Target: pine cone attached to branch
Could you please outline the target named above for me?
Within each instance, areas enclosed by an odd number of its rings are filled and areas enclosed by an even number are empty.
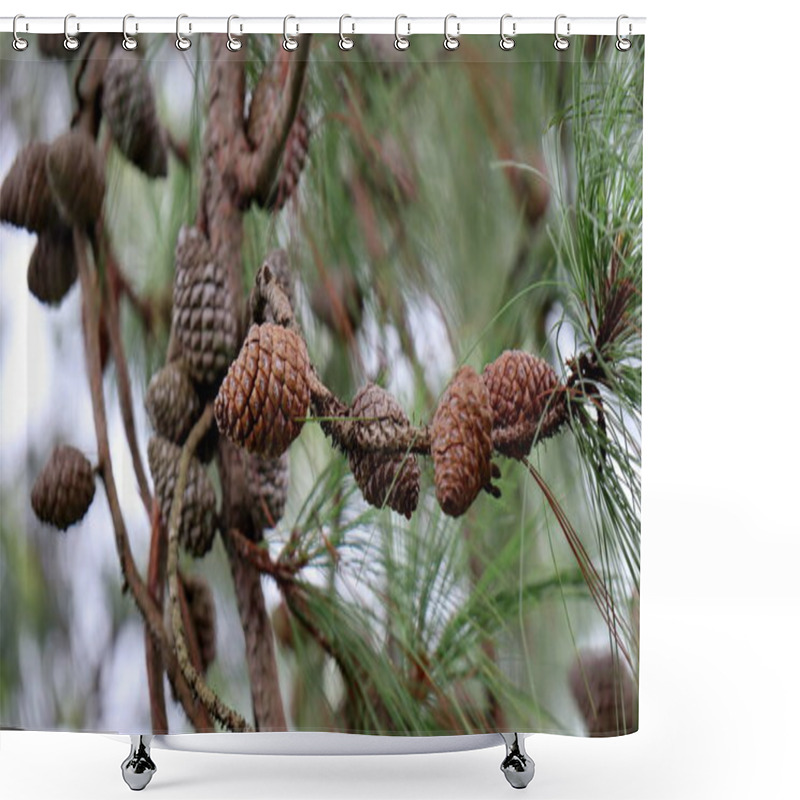
[[[519,460],[528,454],[537,435],[542,438],[549,433],[547,423],[551,411],[555,411],[559,400],[554,396],[559,386],[559,382],[554,370],[547,362],[528,353],[517,350],[507,350],[484,368],[483,379],[487,387],[494,418],[494,429],[504,435],[495,439],[495,445],[500,453]]]
[[[103,113],[115,142],[124,156],[147,175],[154,178],[166,176],[167,172],[167,151],[164,135],[157,117],[154,93],[145,64],[138,55],[118,48],[109,62],[105,72],[102,102]]]
[[[366,501],[379,509],[385,505],[409,519],[417,506],[419,495],[420,469],[415,456],[411,454],[395,454],[385,455],[379,452],[351,450],[348,455],[350,467]],[[410,421],[394,397],[381,387],[371,383],[360,389],[353,401],[349,416],[355,420],[359,420],[360,436],[368,437],[380,446],[381,441],[390,442],[397,425],[406,426]]]
[[[105,189],[104,168],[94,140],[87,134],[78,130],[72,130],[62,134],[50,145],[46,159],[46,171],[55,202],[62,216],[69,224],[84,227],[91,225],[101,216]]]
[[[258,187],[258,193],[255,199],[259,205],[275,212],[279,212],[294,193],[300,180],[307,158],[309,143],[309,129],[307,109],[302,104],[298,107],[296,115],[288,134],[282,155],[275,184],[271,186]],[[265,70],[258,84],[253,91],[252,101],[247,124],[247,136],[253,146],[258,147],[266,138],[275,136],[275,127],[281,100],[281,88],[274,70]]]
[[[610,653],[593,653],[581,652],[579,660],[574,663],[569,673],[569,684],[571,693],[583,718],[590,736],[596,737],[613,736],[635,732],[638,728],[637,694],[632,677],[624,663]]]
[[[279,169],[276,183],[266,200],[265,207],[276,213],[280,211],[294,194],[299,184],[308,155],[309,143],[309,130],[307,112],[304,106],[300,106],[287,138]]]
[[[17,155],[0,189],[0,220],[40,233],[63,225],[49,185],[46,168],[46,162],[49,146],[42,142],[34,142],[24,147]]]
[[[200,658],[203,672],[207,672],[209,665],[216,659],[216,617],[213,593],[209,584],[201,575],[183,575],[182,579],[191,621],[194,627],[200,653]]]
[[[183,442],[200,413],[200,401],[184,364],[180,361],[173,361],[154,374],[148,387],[145,399],[145,406],[151,423],[156,433],[177,444]]]
[[[251,454],[245,456],[245,474],[252,499],[251,510],[252,518],[259,533],[265,528],[274,528],[284,515],[288,495],[290,474],[289,453],[285,451],[280,457],[272,458]]]
[[[213,384],[229,363],[236,348],[236,319],[232,306],[224,267],[215,263],[207,240],[198,229],[183,227],[180,232],[176,249],[176,269],[173,299],[173,326],[191,377],[200,384]]]
[[[274,324],[265,323],[251,327],[241,351],[224,378],[215,402],[215,414],[219,430],[233,442],[253,453],[274,457],[280,456],[300,433],[307,415],[310,401],[309,373],[310,367],[306,346],[302,339],[292,331]]]
[[[450,516],[458,517],[466,511],[482,489],[498,494],[491,482],[494,473],[491,461],[492,447],[492,412],[488,392],[483,381],[471,367],[465,365],[456,374],[442,396],[433,418],[431,432],[431,453],[434,464],[434,476],[436,496],[443,511]]]
[[[49,305],[58,306],[77,279],[77,267],[72,236],[68,229],[59,228],[41,233],[30,259],[27,274],[28,289],[38,300]]]
[[[65,530],[71,525],[82,519],[92,502],[95,490],[95,478],[92,466],[86,457],[76,448],[66,445],[59,445],[53,451],[47,463],[37,478],[31,493],[31,505],[38,519],[61,530]]]
[[[199,460],[193,457],[189,464],[178,534],[180,544],[196,558],[204,556],[211,549],[216,528],[216,497],[213,487],[205,470]],[[160,507],[162,524],[167,527],[174,498],[181,452],[180,447],[159,436],[154,436],[148,442],[148,460],[154,483],[155,493]]]

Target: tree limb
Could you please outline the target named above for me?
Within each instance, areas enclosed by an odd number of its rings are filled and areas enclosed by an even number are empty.
[[[182,618],[178,569],[178,534],[190,461],[198,444],[213,423],[213,405],[208,405],[190,432],[182,449],[168,525],[167,573],[172,627],[177,658],[180,669],[187,682],[210,714],[225,727],[233,731],[252,731],[253,729],[239,713],[227,706],[208,685],[203,677],[194,666],[190,657]]]

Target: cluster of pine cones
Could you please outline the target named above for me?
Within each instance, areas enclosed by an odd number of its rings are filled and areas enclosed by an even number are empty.
[[[145,405],[154,433],[148,445],[148,460],[164,525],[170,516],[182,445],[202,411],[204,399],[214,392],[236,349],[236,316],[226,284],[225,268],[214,258],[204,234],[196,228],[184,227],[179,234],[175,255],[176,267],[174,283],[172,328],[179,354],[154,375],[147,390]],[[239,453],[240,481],[247,496],[243,504],[250,512],[252,524],[243,529],[260,537],[264,529],[274,527],[283,516],[288,491],[289,475],[288,453]],[[178,532],[180,544],[195,557],[202,557],[210,550],[218,524],[216,495],[203,461],[214,453],[213,431],[209,441],[202,442],[189,464],[186,487]],[[285,261],[285,253],[276,250],[267,260]]]
[[[92,135],[81,127],[62,133],[53,143],[33,142],[20,149],[0,190],[0,220],[25,228],[39,236],[28,266],[28,286],[32,294],[43,303],[55,306],[59,305],[75,281],[77,274],[71,227],[91,227],[101,216],[105,190],[105,171],[102,157]],[[96,97],[111,138],[125,157],[149,177],[161,177],[167,174],[167,138],[158,121],[153,91],[144,62],[139,54],[116,48],[114,54],[108,59]]]
[[[523,351],[509,350],[487,366],[480,376],[468,365],[460,369],[442,395],[429,428],[419,435],[429,436],[437,501],[446,514],[456,517],[464,513],[482,490],[499,495],[491,480],[499,474],[492,460],[493,450],[518,460],[528,453],[535,439],[548,435],[560,413],[565,396],[554,370],[547,362]],[[303,338],[292,330],[270,322],[253,325],[221,385],[215,401],[215,415],[220,432],[251,454],[277,457],[286,452],[300,432],[312,406],[315,378]],[[355,446],[338,444],[347,451],[350,467],[366,501],[377,507],[387,506],[409,518],[418,505],[420,470],[415,453],[400,451],[396,445],[399,433],[408,433],[411,423],[396,400],[383,388],[370,383],[361,389],[339,421],[356,427]]]

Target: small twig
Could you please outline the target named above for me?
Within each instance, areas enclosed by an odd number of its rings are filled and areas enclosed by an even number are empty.
[[[191,615],[183,576],[179,571],[180,604],[187,638],[187,644],[191,662],[199,675],[202,671],[202,659],[196,630]],[[214,722],[208,711],[198,697],[196,707],[198,716],[204,720],[203,727],[197,730],[214,732]]]
[[[267,547],[260,547],[250,540],[240,532],[235,529],[231,529],[228,534],[230,539],[239,555],[260,572],[269,575],[279,582],[284,581],[293,581],[300,570],[308,564],[308,558],[303,556],[292,560],[273,560]]]
[[[227,706],[208,685],[203,677],[195,668],[190,659],[182,618],[180,600],[180,587],[178,573],[178,534],[190,461],[198,444],[213,423],[213,405],[209,404],[191,430],[182,449],[168,525],[168,541],[167,570],[172,626],[178,663],[185,678],[209,713],[225,727],[233,731],[253,731],[253,729],[239,713]]]
[[[145,625],[145,650],[151,714],[152,733],[165,734],[169,733],[163,682],[163,663],[156,639],[152,632]],[[166,551],[160,519],[159,505],[154,501],[151,514],[151,539],[148,572],[148,591],[160,610],[163,610],[163,581]]]
[[[117,375],[118,391],[121,414],[128,444],[140,493],[148,515],[152,515],[152,499],[136,435],[130,379],[127,362],[121,337],[118,297],[114,287],[109,280],[106,284],[106,302],[108,317],[107,327]],[[112,262],[110,245],[104,231],[99,225],[100,248],[101,246],[107,265]],[[109,272],[112,281],[118,274],[118,270],[114,269]]]

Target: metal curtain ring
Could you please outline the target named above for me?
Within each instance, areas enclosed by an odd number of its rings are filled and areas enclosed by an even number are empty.
[[[137,40],[129,35],[127,31],[127,23],[129,19],[135,19],[134,15],[130,14],[126,14],[123,18],[122,27],[122,33],[123,39],[121,44],[125,50],[130,51],[135,50],[138,44]],[[138,30],[138,22],[135,26],[135,30]]]
[[[227,29],[228,42],[225,44],[230,52],[236,52],[242,48],[242,41],[233,35],[231,31],[231,24],[233,20],[239,19],[239,17],[235,15],[228,16]],[[242,27],[240,24],[240,32],[242,31]]]
[[[512,14],[503,14],[500,20],[500,38],[499,45],[502,50],[507,51],[513,49],[515,45],[515,41],[512,37],[516,35],[516,23],[512,21],[512,32],[511,36],[507,35],[504,30],[504,24],[506,19],[512,19]]]
[[[77,50],[80,45],[79,39],[69,34],[68,27],[70,18],[71,19],[77,18],[75,14],[67,14],[64,19],[64,40],[63,45],[66,50],[71,51]],[[79,31],[79,24],[76,24],[76,32]]]
[[[395,17],[395,38],[394,47],[399,51],[404,51],[408,49],[410,45],[410,40],[406,37],[410,35],[410,23],[407,23],[407,27],[408,31],[407,36],[401,36],[399,32],[399,23],[401,19],[407,19],[406,15],[402,14]]]
[[[289,35],[288,30],[288,24],[289,20],[295,20],[295,16],[288,15],[284,18],[283,31],[283,41],[282,45],[285,50],[290,52],[295,50],[298,46],[297,39]]]
[[[343,30],[343,24],[346,19],[352,19],[351,15],[345,14],[340,17],[339,24],[339,48],[344,51],[350,51],[354,46],[354,40],[344,35]],[[356,31],[354,22],[352,26],[352,32]]]
[[[21,52],[27,48],[29,43],[26,39],[22,38],[18,35],[17,28],[18,20],[25,19],[24,15],[19,14],[14,16],[12,29],[13,33],[13,37],[12,46],[16,51]],[[26,31],[27,29],[27,22],[26,24]]]
[[[187,51],[191,46],[191,40],[184,36],[183,35],[180,30],[181,20],[188,18],[188,14],[179,14],[176,19],[176,38],[175,47],[181,51]],[[189,32],[191,32],[191,22],[189,25]]]
[[[456,32],[455,36],[451,35],[448,30],[448,24],[451,19],[457,19],[456,14],[449,14],[445,17],[444,24],[444,38],[443,45],[446,50],[453,51],[459,47],[460,43],[458,37],[460,33],[460,22],[456,21]]]
[[[555,34],[554,46],[556,50],[563,51],[569,47],[569,40],[561,36],[558,29],[560,19],[566,19],[566,15],[560,14],[555,17],[554,28],[554,36]],[[567,36],[570,36],[570,23],[567,21]]]
[[[617,18],[616,31],[617,40],[615,47],[622,52],[629,50],[631,47],[631,40],[621,35],[621,21],[630,19],[625,15],[621,15]],[[628,24],[628,36],[630,36],[632,29],[630,21]]]

